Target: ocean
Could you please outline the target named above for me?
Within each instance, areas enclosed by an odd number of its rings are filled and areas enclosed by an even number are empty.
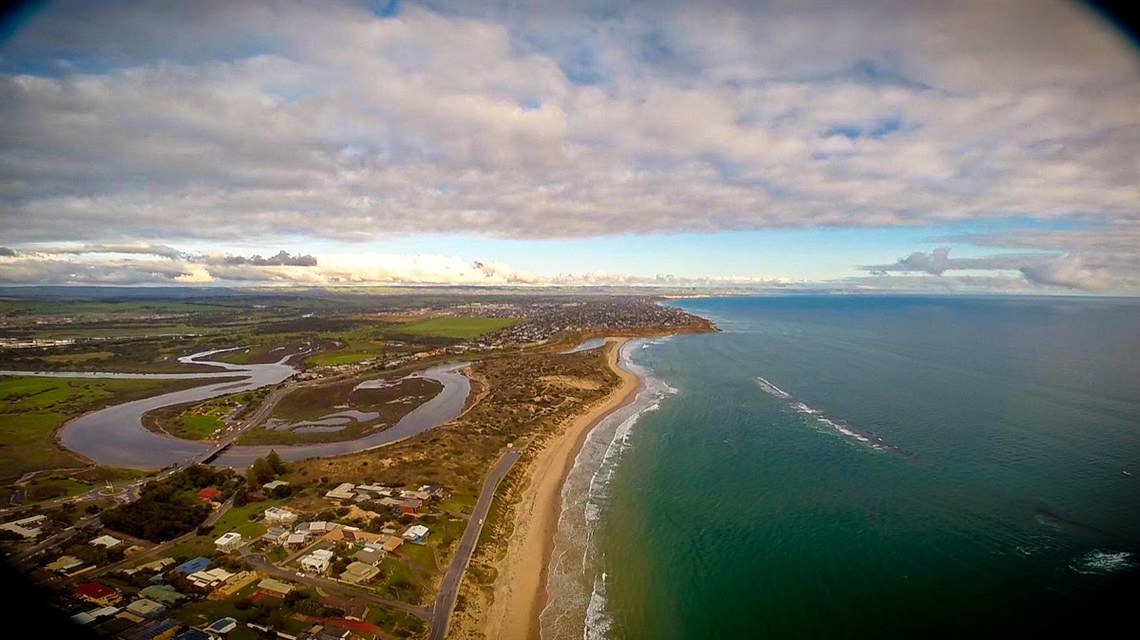
[[[543,639],[648,639],[985,636],[1030,637],[1057,631],[1135,586],[1140,564],[1140,302],[1136,299],[786,296],[682,300],[673,304],[715,321],[723,332],[629,343],[622,359],[647,379],[638,400],[604,421],[590,433],[563,490],[563,507],[549,579],[550,602],[540,618]]]

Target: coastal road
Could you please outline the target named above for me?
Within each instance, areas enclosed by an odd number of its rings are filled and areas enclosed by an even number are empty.
[[[475,549],[498,485],[525,451],[525,447],[510,450],[502,456],[485,480],[479,498],[450,565],[442,580],[441,586],[432,610],[430,640],[441,640],[446,636],[450,615],[454,607],[462,577]]]

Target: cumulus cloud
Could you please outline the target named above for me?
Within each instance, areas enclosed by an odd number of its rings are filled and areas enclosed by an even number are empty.
[[[178,241],[309,236],[364,242],[395,234],[460,233],[516,238],[588,237],[607,234],[772,228],[919,225],[1008,217],[1109,222],[1140,216],[1136,167],[1140,159],[1140,73],[1129,45],[1075,3],[654,3],[400,4],[397,16],[376,15],[363,3],[91,3],[51,2],[0,50],[0,235],[13,244],[70,241],[111,246],[154,237]],[[279,264],[233,263],[232,267],[308,267],[281,259]]]
[[[975,258],[952,258],[948,247],[939,247],[929,252],[914,252],[890,264],[864,266],[860,268],[876,276],[886,276],[893,272],[918,273],[940,276],[951,271],[1015,271],[1021,273],[1027,283],[1090,292],[1102,292],[1117,289],[1135,294],[1140,292],[1140,245],[1133,245],[1130,251],[1119,253],[1101,251],[1096,253],[1063,253],[1001,254]],[[1025,236],[1015,234],[1007,241],[997,237],[988,237],[977,241],[995,244],[1009,244],[1028,247],[1055,248],[1055,243],[1046,242],[1043,237],[1036,234]],[[1096,242],[1086,243],[1085,250],[1098,246],[1104,247],[1104,241],[1099,238]],[[1118,247],[1116,243],[1110,241],[1109,246]]]

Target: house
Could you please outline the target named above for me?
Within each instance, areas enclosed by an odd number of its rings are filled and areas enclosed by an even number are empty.
[[[355,561],[374,566],[380,563],[386,555],[384,551],[374,548],[366,548],[359,551],[352,556]]]
[[[226,553],[232,553],[238,551],[241,547],[243,543],[243,538],[241,534],[236,532],[227,532],[214,541],[219,552]]]
[[[65,555],[50,563],[43,567],[47,570],[68,575],[84,565],[83,561],[73,556]]]
[[[350,545],[361,546],[376,544],[383,538],[380,535],[364,531],[354,527],[340,526],[326,534],[323,539],[330,542],[344,542]]]
[[[446,496],[446,492],[444,488],[436,485],[424,485],[419,488],[420,491],[425,493],[434,498],[438,498],[442,499]]]
[[[175,636],[174,640],[213,640],[212,636],[205,632],[199,629],[193,629],[193,628]]]
[[[353,562],[346,566],[345,570],[340,576],[340,580],[353,584],[363,584],[368,582],[375,577],[379,573],[379,569],[372,565],[361,562]]]
[[[103,535],[92,540],[88,543],[94,546],[100,546],[106,549],[111,549],[123,543],[123,541],[108,535]]]
[[[422,506],[422,501],[417,499],[409,499],[398,502],[398,508],[401,515],[414,515],[419,514]]]
[[[309,573],[322,574],[326,572],[335,558],[335,554],[331,550],[323,549],[318,549],[301,559],[299,564],[302,570]]]
[[[273,481],[266,483],[262,485],[267,492],[271,492],[275,489],[279,487],[286,487],[291,486],[289,482],[278,480],[273,480]]]
[[[166,606],[162,604],[146,598],[140,598],[130,603],[126,608],[127,611],[144,618],[157,618],[166,612]]]
[[[8,531],[18,535],[25,539],[33,539],[39,536],[42,532],[42,526],[46,521],[46,515],[36,515],[0,525],[0,530]]]
[[[173,638],[178,628],[181,626],[179,622],[169,618],[165,618],[160,620],[153,620],[145,622],[120,634],[118,637],[124,640],[168,640]]]
[[[75,596],[82,600],[102,606],[109,606],[121,601],[121,596],[117,590],[108,586],[93,582],[80,584],[74,588],[73,592]]]
[[[274,596],[283,598],[293,591],[294,587],[290,584],[271,578],[267,578],[258,583],[259,589]]]
[[[355,485],[348,483],[343,483],[332,490],[328,491],[324,496],[328,499],[338,501],[351,501],[354,495],[353,490]]]
[[[307,535],[300,533],[288,534],[285,545],[291,549],[298,549],[304,547],[307,542]]]
[[[281,544],[285,542],[289,536],[289,532],[281,527],[275,526],[267,529],[267,531],[261,536],[260,540],[273,544]]]
[[[421,525],[413,525],[406,530],[402,535],[404,539],[414,543],[419,543],[423,541],[429,533],[429,529],[425,526]]]
[[[231,617],[224,617],[212,623],[204,629],[207,632],[214,636],[223,636],[236,629],[238,625],[238,621]]]
[[[308,533],[312,536],[320,536],[332,530],[336,527],[335,523],[330,523],[326,521],[315,521],[308,524]]]
[[[151,573],[161,571],[175,563],[174,559],[167,557],[144,564],[137,567],[133,570],[126,573],[138,572],[142,571]]]
[[[266,509],[263,515],[264,523],[268,526],[290,526],[297,520],[298,515],[289,510],[274,506]]]
[[[118,613],[120,609],[116,607],[109,606],[105,607],[100,607],[87,611],[78,613],[70,617],[71,622],[80,625],[86,625],[91,624],[100,619],[109,617]]]
[[[395,536],[389,536],[382,546],[382,548],[385,552],[389,553],[393,552],[403,544],[403,539]]]
[[[200,490],[197,494],[198,499],[208,503],[217,502],[217,498],[222,495],[219,489],[212,487],[208,487]]]
[[[192,585],[204,590],[211,590],[224,584],[235,575],[220,567],[216,567],[207,571],[201,571],[191,574],[187,578]]]
[[[209,558],[199,556],[185,562],[174,569],[175,572],[186,574],[190,574],[205,570],[210,566],[211,562]]]
[[[185,597],[172,586],[168,585],[151,585],[140,590],[139,595],[144,598],[168,605],[172,605],[176,604]]]

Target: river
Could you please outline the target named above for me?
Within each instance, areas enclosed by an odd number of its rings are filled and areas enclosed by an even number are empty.
[[[185,440],[147,430],[142,424],[142,416],[148,412],[168,406],[202,401],[221,396],[278,384],[298,372],[286,362],[295,354],[291,354],[274,363],[239,365],[202,359],[231,349],[216,349],[178,358],[181,363],[213,366],[225,370],[217,373],[157,374],[94,372],[60,372],[0,371],[0,375],[87,378],[150,379],[244,378],[159,395],[108,407],[73,419],[61,428],[57,437],[61,445],[99,464],[120,468],[153,469],[184,463],[201,456],[216,447],[216,443]],[[286,446],[231,446],[212,463],[218,466],[247,467],[256,457],[263,456],[273,449],[284,459],[291,461],[352,453],[390,444],[451,421],[462,412],[470,390],[469,380],[458,371],[469,363],[439,365],[410,375],[436,380],[444,386],[439,394],[410,412],[389,429],[352,441]]]

